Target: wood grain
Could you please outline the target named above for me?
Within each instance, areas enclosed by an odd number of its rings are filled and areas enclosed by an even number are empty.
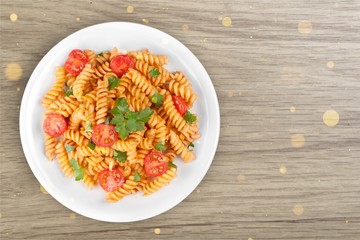
[[[1,239],[246,239],[360,239],[360,78],[360,2],[356,0],[320,1],[271,0],[224,1],[164,1],[160,0],[142,1],[29,1],[1,1],[0,23],[1,27],[1,85],[0,108],[1,112],[0,185]],[[149,25],[166,32],[183,42],[201,61],[211,77],[219,98],[221,114],[221,136],[214,162],[198,189],[176,207],[161,215],[145,221],[117,224],[94,221],[73,213],[48,195],[43,194],[24,157],[20,143],[18,120],[20,103],[27,81],[36,65],[52,46],[74,31],[98,23],[112,21],[126,21],[142,23],[142,19],[149,19]],[[19,63],[23,70],[21,80],[11,81],[5,77],[5,67],[12,62]],[[323,113],[331,108],[340,114],[340,122],[334,127],[327,127],[322,120]],[[303,147],[293,148],[290,137],[301,133],[305,139]],[[305,20],[312,23],[312,31],[308,34],[299,33],[298,23]],[[218,17],[231,17],[231,27],[224,27]],[[305,211],[300,215],[295,215],[292,208],[299,204]],[[13,23],[8,17],[14,12],[19,19]],[[132,14],[125,12],[128,5],[135,6]],[[287,167],[285,175],[278,171],[281,166]],[[333,68],[326,67],[329,60],[334,62]],[[181,31],[184,24],[189,26],[189,31]],[[154,228],[161,228],[159,236],[154,233]],[[295,112],[289,110],[293,105]]]

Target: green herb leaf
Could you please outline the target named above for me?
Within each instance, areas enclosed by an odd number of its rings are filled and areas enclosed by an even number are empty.
[[[118,132],[122,140],[125,140],[127,136],[128,136],[130,132],[128,128],[124,125],[116,125],[116,129]]]
[[[70,151],[74,150],[74,146],[73,146],[69,144],[65,144],[65,148],[67,153],[72,152]]]
[[[169,167],[173,168],[177,168],[177,164],[176,166],[173,162],[169,161],[168,164]]]
[[[187,110],[184,116],[184,120],[185,118],[186,122],[190,124],[197,120],[197,119],[196,115],[193,114],[188,111]]]
[[[141,180],[141,178],[140,174],[136,171],[134,177],[134,181],[137,182]]]
[[[99,53],[98,52],[97,56],[103,56],[104,53],[107,53],[103,51]]]
[[[122,152],[120,151],[114,150],[114,159],[118,161],[118,162],[125,163],[126,159],[126,152]]]
[[[120,83],[120,79],[118,79],[118,78],[114,76],[110,76],[108,79],[109,85],[109,90],[111,90],[118,86]]]
[[[136,119],[139,114],[140,113],[134,112],[128,111],[127,113],[126,111],[125,117],[128,119]]]
[[[164,96],[158,93],[155,93],[154,95],[150,97],[150,101],[155,104],[156,107],[160,107],[162,104],[164,100]]]
[[[82,180],[84,176],[85,172],[85,168],[81,168],[74,171],[75,180],[78,181]]]
[[[69,163],[71,166],[73,170],[77,170],[81,168],[80,167],[78,163],[75,159],[71,159],[69,162]]]
[[[114,116],[114,117],[110,122],[110,123],[115,125],[119,124],[123,124],[125,119],[124,118],[123,114],[121,113],[118,114],[111,112]]]
[[[86,120],[87,126],[85,130],[87,132],[92,132],[92,124],[91,120],[87,120],[87,122]]]
[[[144,108],[146,109],[141,110],[138,115],[137,117],[137,121],[138,120],[145,123],[148,122],[151,116],[154,112],[153,110],[149,108]]]
[[[129,119],[127,122],[127,127],[130,132],[142,131],[144,129],[144,125],[143,122],[138,121],[135,119]]]
[[[72,88],[68,88],[66,92],[65,91],[65,96],[66,96],[69,97],[67,96],[73,95],[73,92]]]
[[[194,149],[195,145],[191,142],[187,147],[188,149],[192,151]]]
[[[155,78],[159,75],[161,74],[159,70],[156,68],[154,68],[149,71],[149,76]]]
[[[105,124],[108,125],[109,125],[111,120],[110,121],[110,116],[107,116],[106,121],[105,119]]]
[[[166,149],[166,147],[164,146],[162,141],[160,141],[155,145],[155,149],[159,151],[165,151]]]
[[[94,142],[93,143],[92,139],[90,139],[90,144],[89,142],[88,147],[92,150],[94,150],[96,146]]]
[[[116,107],[119,109],[121,113],[125,113],[125,112],[129,111],[128,104],[127,100],[124,98],[119,98],[121,99],[117,99],[115,103]]]

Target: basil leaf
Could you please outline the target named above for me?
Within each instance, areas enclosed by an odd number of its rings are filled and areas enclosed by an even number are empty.
[[[78,163],[75,159],[71,159],[69,162],[69,163],[71,166],[73,170],[81,169],[80,168],[80,167]]]
[[[155,78],[161,74],[159,70],[156,68],[154,68],[149,71],[149,76]]]
[[[184,113],[184,118],[186,121],[186,122],[190,124],[197,120],[197,119],[196,115],[193,114],[188,111],[186,111],[185,115]]]
[[[168,164],[169,167],[173,168],[177,168],[177,164],[176,166],[173,162],[169,161]]]
[[[94,150],[96,146],[95,144],[91,139],[90,142],[88,145],[88,147],[92,150]]]
[[[150,101],[155,104],[156,107],[160,107],[162,104],[164,100],[164,96],[158,93],[155,93],[154,95],[150,97]]]
[[[141,110],[138,115],[137,117],[137,121],[138,120],[145,123],[145,122],[149,121],[149,120],[151,116],[154,112],[153,110],[149,108],[144,108],[146,109]]]
[[[126,159],[126,152],[122,152],[120,151],[114,150],[114,159],[118,161],[118,162],[125,163]]]
[[[66,92],[65,91],[65,96],[66,96],[69,97],[67,96],[73,95],[73,92],[72,88],[68,88]]]
[[[65,148],[67,153],[68,153],[74,150],[74,146],[73,146],[69,144],[65,144]]]
[[[141,180],[141,178],[140,174],[136,171],[134,177],[134,181],[137,182]]]
[[[155,149],[159,151],[165,151],[166,149],[167,148],[163,145],[162,141],[160,141],[155,145]]]
[[[84,176],[85,172],[85,168],[81,168],[74,171],[75,180],[78,181],[82,180]]]
[[[111,76],[108,78],[109,86],[109,90],[111,90],[118,86],[120,83],[120,79],[116,78],[118,77]]]

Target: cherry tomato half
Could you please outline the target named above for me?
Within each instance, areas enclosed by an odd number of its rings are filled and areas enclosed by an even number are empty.
[[[110,192],[115,190],[122,186],[125,181],[124,177],[121,171],[117,169],[111,169],[113,170],[106,169],[101,172],[100,172],[98,180],[100,185],[105,191]]]
[[[187,109],[187,107],[186,103],[184,99],[178,96],[173,95],[172,98],[173,102],[175,106],[175,107],[181,116],[182,116],[186,113]]]
[[[111,125],[101,124],[94,126],[92,132],[92,139],[93,141],[97,146],[108,147],[112,146],[118,139],[118,134],[115,129],[115,126]]]
[[[68,73],[70,73],[75,76],[79,75],[82,70],[85,66],[88,61],[88,57],[87,56],[82,50],[78,49],[75,49],[71,51],[65,63],[65,68]]]
[[[62,135],[66,130],[68,125],[64,117],[64,116],[61,115],[56,113],[51,113],[46,116],[46,117],[43,124],[43,128],[46,134],[55,137]]]
[[[123,54],[121,55],[117,55],[114,57],[112,59],[110,63],[110,67],[115,74],[119,77],[120,77],[125,74],[128,70],[129,68],[133,68],[135,67],[135,63],[130,56],[126,55],[127,54]]]
[[[147,154],[144,160],[145,170],[145,171],[148,176],[155,177],[160,176],[166,172],[168,168],[168,164],[165,159],[165,157],[162,153],[158,151],[152,150],[151,152]]]

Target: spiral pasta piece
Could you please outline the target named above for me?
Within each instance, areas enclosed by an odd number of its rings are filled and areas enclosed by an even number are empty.
[[[157,67],[152,66],[145,62],[140,60],[139,59],[136,63],[135,68],[144,75],[148,77],[154,86],[159,86],[165,83],[166,81],[171,79],[171,75],[170,72],[165,69],[161,67]],[[150,75],[149,73],[153,70],[158,70],[160,74],[158,76],[154,77],[150,77]]]
[[[184,132],[186,133],[188,131],[189,127],[185,120],[179,113],[176,109],[173,103],[171,96],[167,96],[163,104],[163,106],[167,114],[172,125],[176,127],[180,132]]]
[[[125,196],[131,194],[131,191],[137,186],[137,182],[135,182],[133,177],[129,177],[129,178],[121,187],[116,190],[112,192],[107,193],[106,197],[107,201],[112,202],[116,202],[123,198]]]
[[[178,82],[179,82],[179,84],[185,87],[191,87],[191,85],[188,79],[183,73],[184,72],[178,71],[173,75],[173,79]]]
[[[125,152],[129,151],[135,148],[136,148],[137,144],[138,144],[136,140],[117,140],[112,146],[112,148],[118,151]]]
[[[73,86],[73,93],[79,102],[82,102],[83,100],[84,88],[87,81],[89,81],[92,75],[93,71],[91,67],[91,64],[87,63],[84,68],[78,76],[77,76]]]
[[[162,175],[154,179],[154,181],[149,183],[148,184],[144,186],[144,196],[150,195],[151,194],[157,191],[164,186],[170,183],[170,182],[176,175],[176,168],[170,168]]]
[[[74,172],[69,162],[68,155],[64,146],[64,142],[60,141],[56,144],[55,151],[56,157],[58,160],[59,166],[62,170],[66,177],[72,177],[74,173]]]
[[[59,94],[63,92],[63,88],[65,84],[66,79],[65,74],[65,68],[63,67],[58,67],[57,66],[55,75],[56,77],[55,82],[54,84],[44,97],[42,101],[42,105],[46,108],[59,96]]]
[[[96,58],[97,66],[104,64],[104,63],[109,61],[110,59],[110,55],[111,55],[109,51],[104,51],[102,52],[98,54],[97,54]]]
[[[179,155],[183,158],[184,162],[189,162],[195,159],[195,154],[186,147],[181,141],[179,137],[174,131],[170,130],[169,137],[169,142],[171,146],[177,154],[181,154]]]
[[[141,51],[137,51],[133,52],[130,52],[128,53],[129,55],[137,60],[141,60],[151,65],[153,65],[159,67],[160,67],[167,64],[168,63],[168,59],[166,55],[156,55]]]
[[[154,87],[149,80],[146,79],[141,73],[134,69],[132,69],[130,68],[127,73],[127,77],[129,77],[132,81],[139,89],[149,97],[153,96],[155,93],[156,92]]]
[[[79,107],[72,113],[70,118],[69,121],[68,125],[68,129],[74,130],[78,130],[80,125],[82,121],[86,121],[86,112],[85,108],[81,107]]]
[[[108,62],[106,62],[102,64],[97,66],[94,70],[94,72],[92,76],[94,77],[92,78],[103,79],[103,77],[104,77],[106,73],[108,73],[112,72],[111,68],[110,67],[110,63]]]
[[[84,50],[84,51],[88,58],[88,62],[90,63],[92,68],[94,68],[95,67],[97,63],[96,59],[96,55],[94,51],[87,49]]]
[[[95,179],[93,179],[95,178],[91,176],[86,173],[85,173],[83,178],[82,181],[85,185],[87,188],[91,190],[96,184],[97,180]]]
[[[198,97],[197,96],[192,90],[191,88],[184,86],[186,85],[181,85],[180,83],[175,80],[170,80],[166,86],[166,89],[176,96],[178,96],[182,97],[185,101],[187,105],[188,108],[190,108],[194,105],[193,104]]]
[[[50,161],[52,161],[54,157],[55,151],[56,142],[56,138],[45,134],[45,154]]]
[[[71,129],[67,129],[63,134],[63,135],[65,139],[69,139],[73,141],[78,145],[82,145],[83,143],[84,142],[85,142],[87,145],[88,141],[84,141],[86,139],[85,138],[83,135],[81,135],[79,131],[76,131]]]
[[[108,85],[107,77],[104,77],[104,80],[98,81],[98,85],[96,95],[96,114],[95,118],[96,124],[100,124],[105,122],[108,112],[108,104],[107,100],[108,96],[108,89],[109,83]]]
[[[69,86],[67,87],[72,88],[76,79],[77,78],[73,75],[69,73],[67,73],[65,79],[66,77],[66,86]]]
[[[54,112],[61,114],[65,117],[69,117],[77,108],[79,105],[79,104],[74,98],[65,96],[66,97],[61,97],[56,100],[53,102],[48,106],[48,110]]]

